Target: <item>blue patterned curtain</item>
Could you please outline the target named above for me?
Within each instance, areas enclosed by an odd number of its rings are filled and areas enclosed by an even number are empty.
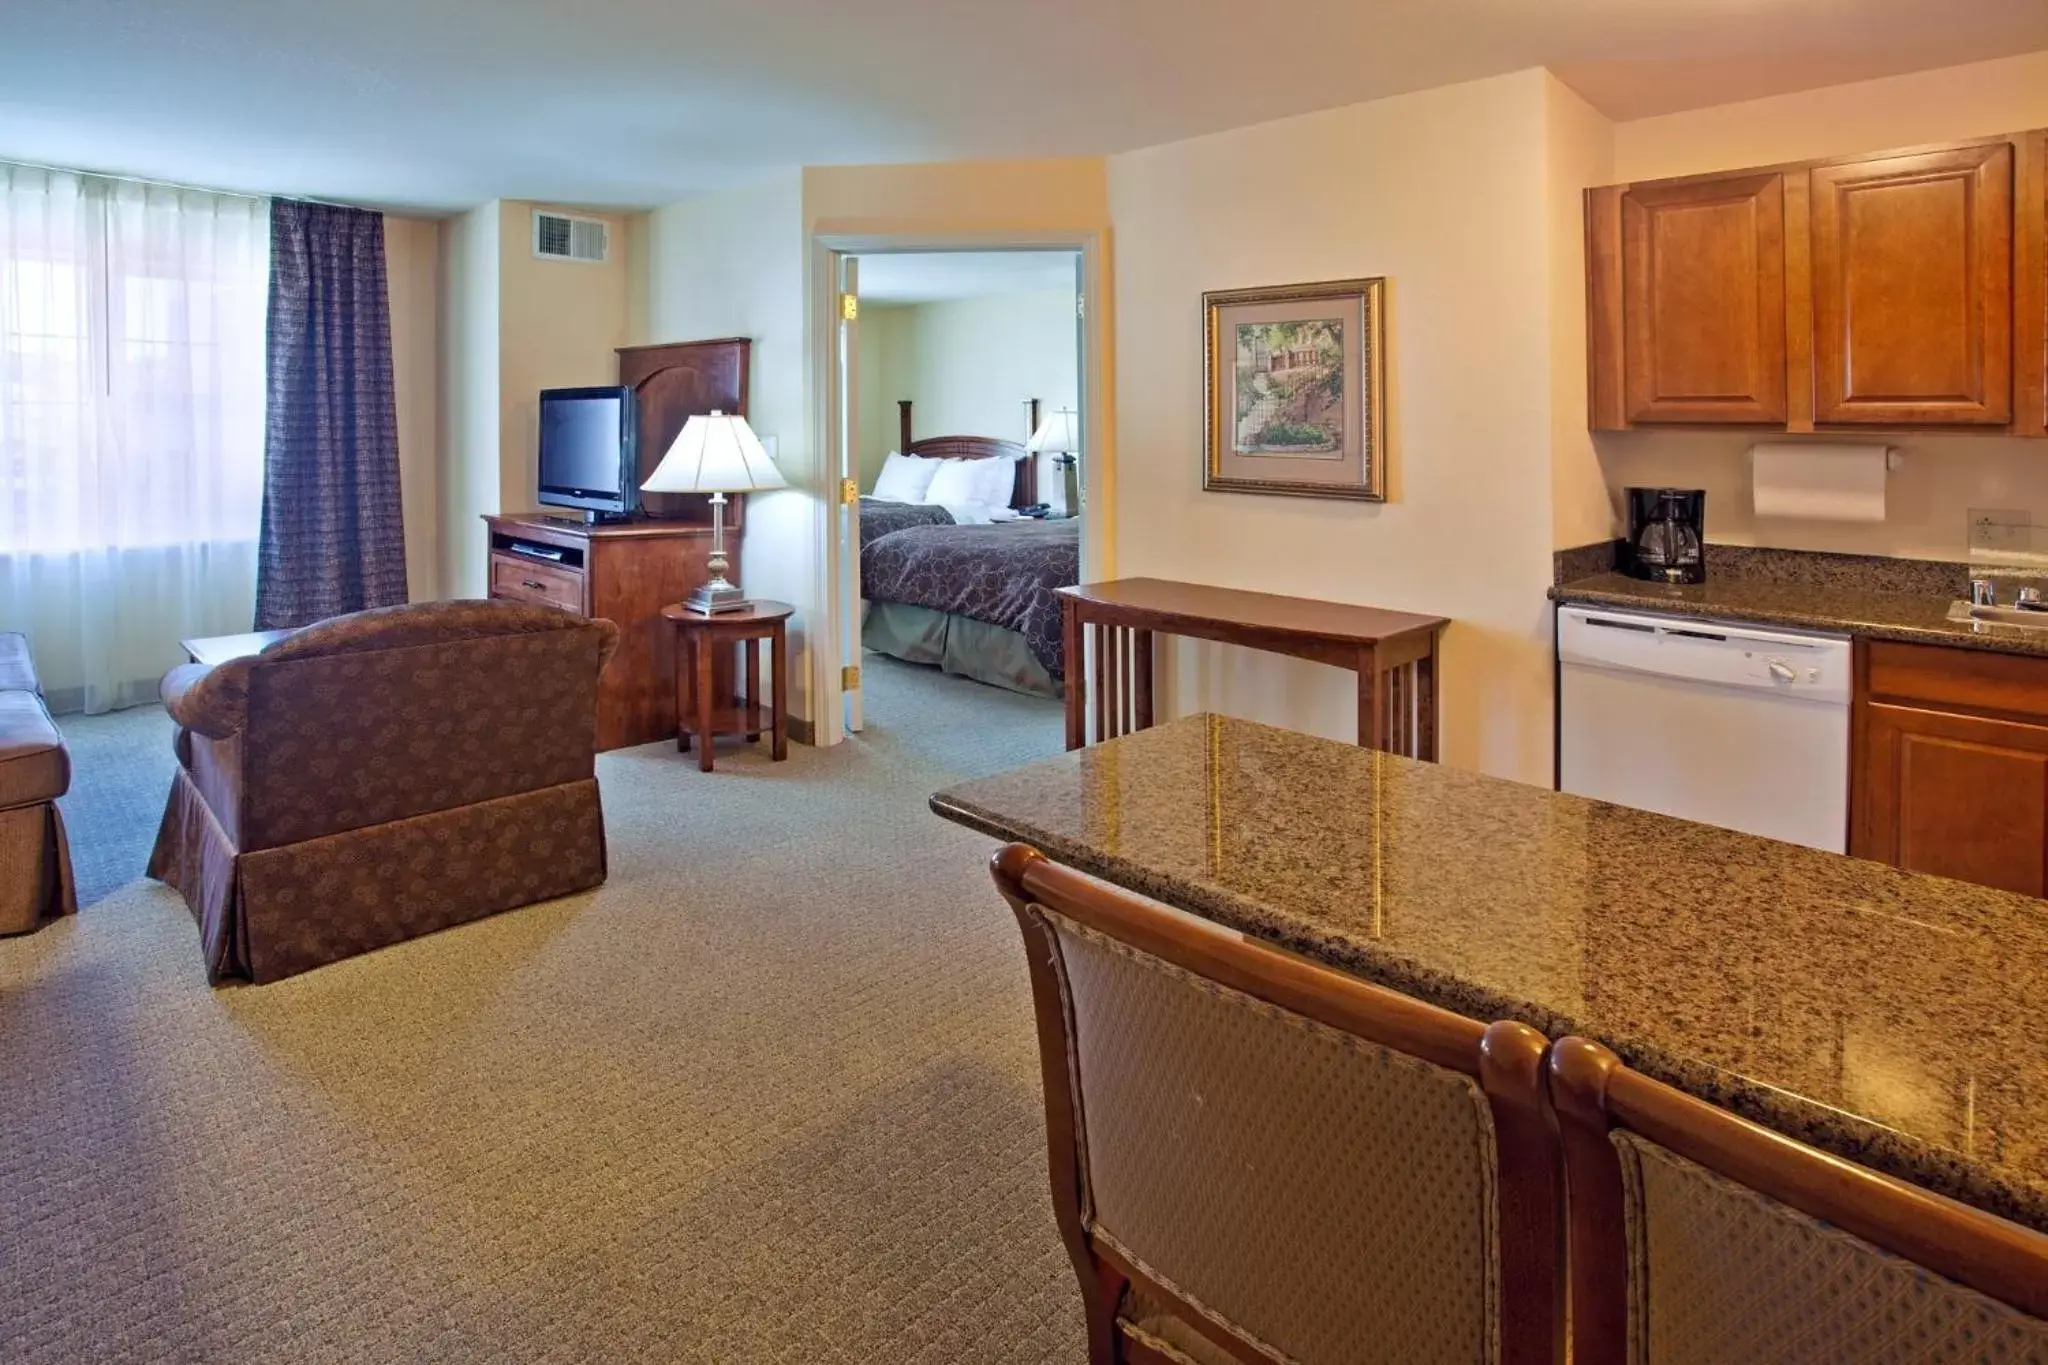
[[[407,596],[394,383],[382,217],[374,212],[276,199],[271,208],[267,423],[255,623],[258,630],[291,627],[361,609],[404,602]]]

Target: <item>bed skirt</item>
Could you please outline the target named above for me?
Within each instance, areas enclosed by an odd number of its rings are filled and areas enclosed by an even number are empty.
[[[863,608],[862,646],[907,662],[938,666],[945,672],[1028,695],[1059,699],[1063,688],[1035,658],[1023,633],[968,617],[904,603],[868,601]]]

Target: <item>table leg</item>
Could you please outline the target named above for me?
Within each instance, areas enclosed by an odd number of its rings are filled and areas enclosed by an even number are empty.
[[[1065,747],[1069,750],[1078,749],[1086,744],[1085,726],[1086,688],[1081,627],[1078,606],[1073,600],[1062,598],[1062,638],[1065,697]]]
[[[675,649],[675,712],[677,723],[677,751],[686,753],[691,749],[690,725],[693,714],[693,695],[691,685],[693,672],[694,642],[691,635],[677,627],[673,633]]]
[[[1135,709],[1134,728],[1139,730],[1150,728],[1154,722],[1153,675],[1153,631],[1140,629],[1133,632]]]
[[[750,721],[759,715],[759,639],[749,638],[745,643],[745,682],[744,701]],[[746,733],[746,741],[753,744],[759,741],[760,733],[757,729]],[[735,691],[735,704],[741,703],[741,694],[736,686]]]
[[[1419,699],[1419,724],[1421,732],[1417,746],[1417,756],[1431,762],[1439,761],[1438,744],[1439,718],[1439,676],[1436,639],[1432,637],[1428,654],[1417,662]]]
[[[1376,650],[1370,647],[1360,648],[1356,666],[1358,675],[1358,745],[1375,750],[1383,747],[1383,735],[1381,723],[1380,680],[1377,665]]]
[[[782,623],[776,623],[771,641],[772,713],[771,757],[774,762],[787,759],[787,737],[786,700],[788,669],[786,654],[786,631]]]
[[[1110,679],[1108,669],[1110,653],[1110,636],[1116,627],[1097,622],[1090,632],[1093,638],[1094,731],[1096,742],[1100,744],[1113,736],[1109,722],[1110,710]]]
[[[710,639],[700,635],[695,644],[693,655],[695,679],[695,707],[698,724],[698,747],[700,771],[713,771],[714,680],[713,675],[714,647]]]

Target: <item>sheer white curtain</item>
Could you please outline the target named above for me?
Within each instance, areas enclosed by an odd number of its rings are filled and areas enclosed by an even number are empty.
[[[0,164],[0,629],[24,631],[54,709],[100,711],[154,699],[157,679],[181,659],[180,638],[246,631],[251,626],[263,472],[269,225],[267,201]]]

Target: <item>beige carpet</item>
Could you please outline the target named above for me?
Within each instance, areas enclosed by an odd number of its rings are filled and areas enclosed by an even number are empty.
[[[990,843],[931,817],[923,798],[944,783],[1058,751],[1057,708],[871,658],[872,730],[831,752],[797,746],[782,766],[757,751],[723,750],[715,774],[660,745],[608,755],[599,764],[612,850],[612,880],[596,893],[516,912],[261,988],[207,989],[191,920],[172,893],[135,880],[68,921],[0,945],[0,1360],[338,1361],[1079,1362],[1086,1357],[1073,1278],[1050,1220],[1027,986],[1014,927],[981,868]],[[154,744],[162,727],[128,717],[71,724],[116,726]]]

